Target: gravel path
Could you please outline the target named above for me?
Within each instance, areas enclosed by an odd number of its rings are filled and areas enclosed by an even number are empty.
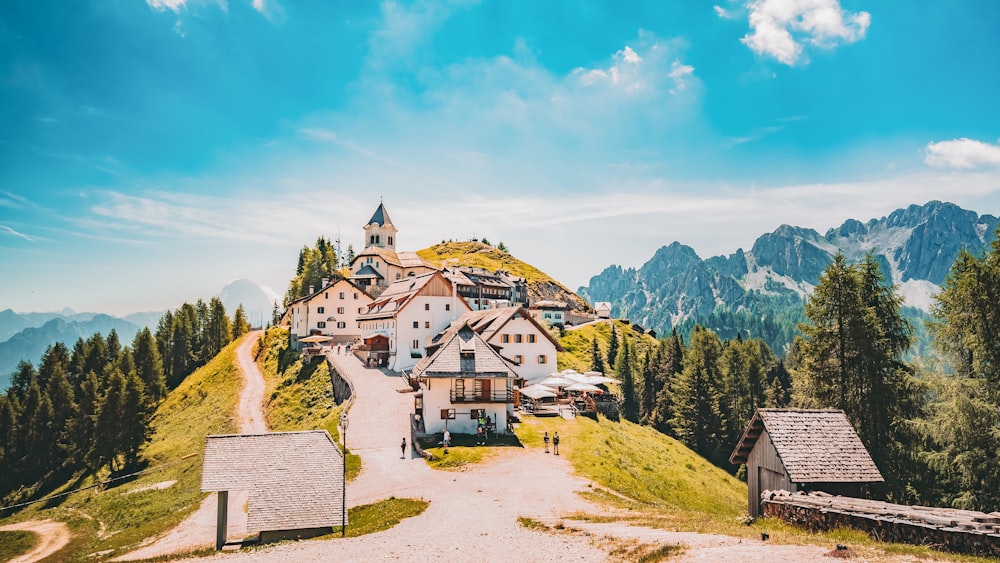
[[[57,552],[70,542],[72,535],[66,523],[50,520],[32,520],[1,526],[0,531],[26,531],[31,532],[37,537],[37,543],[27,552],[8,561],[8,563],[30,563],[39,561]]]
[[[139,549],[113,559],[115,561],[127,561],[145,559],[214,546],[217,521],[217,494],[213,493],[204,499],[195,512],[177,526],[162,536],[148,539]],[[237,359],[244,379],[238,411],[242,433],[247,434],[267,432],[262,412],[264,388],[264,379],[252,356],[252,349],[261,333],[257,331],[246,334],[237,350]],[[247,536],[247,491],[231,491],[229,497],[229,508],[227,526],[227,536],[232,539],[240,539]]]

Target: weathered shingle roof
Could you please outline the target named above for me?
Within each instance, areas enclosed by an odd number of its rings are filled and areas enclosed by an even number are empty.
[[[244,435],[219,435],[207,437],[204,457],[201,490],[205,492],[249,490],[248,530],[252,532],[287,530],[341,526],[341,511],[343,460],[341,452],[325,430]]]
[[[429,354],[447,340],[463,326],[467,324],[488,342],[509,322],[515,318],[522,318],[533,324],[540,334],[554,345],[557,351],[563,351],[562,347],[545,328],[540,325],[537,320],[520,307],[503,307],[499,308],[479,310],[466,312],[454,323],[444,331],[435,337],[433,343],[427,347]]]
[[[884,482],[883,477],[843,411],[832,409],[817,410],[797,409],[758,409],[729,460],[735,464],[746,463],[748,455],[765,429],[791,481],[798,483],[821,482],[852,482],[863,483]]]
[[[467,324],[462,324],[434,353],[423,359],[414,367],[413,374],[418,377],[438,377],[463,378],[486,377],[517,377],[513,364],[504,358]]]

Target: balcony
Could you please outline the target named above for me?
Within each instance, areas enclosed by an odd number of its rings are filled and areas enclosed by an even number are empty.
[[[451,403],[513,403],[514,399],[513,390],[501,389],[496,389],[486,393],[476,393],[471,390],[467,390],[463,393],[452,389],[450,392],[450,399]]]

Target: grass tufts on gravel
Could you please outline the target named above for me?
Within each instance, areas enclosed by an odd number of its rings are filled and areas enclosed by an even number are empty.
[[[413,499],[398,499],[393,497],[371,504],[359,506],[349,509],[346,536],[355,537],[374,533],[390,529],[406,518],[410,518],[422,514],[429,505],[428,501]]]

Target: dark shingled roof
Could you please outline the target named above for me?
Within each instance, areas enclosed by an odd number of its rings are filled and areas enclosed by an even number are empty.
[[[758,409],[729,460],[735,464],[745,463],[758,438],[766,431],[791,481],[798,483],[820,482],[827,483],[841,482],[864,483],[885,482],[883,477],[843,411],[832,409],[817,410],[795,409]]]
[[[245,435],[216,435],[207,437],[204,457],[201,490],[205,492],[249,490],[248,532],[291,530],[341,526],[341,498],[344,493],[342,480],[343,464],[341,451],[326,431],[304,431]]]
[[[384,227],[387,224],[393,224],[389,217],[387,212],[384,207],[384,204],[380,202],[380,204],[369,221],[366,225],[370,225],[374,223]]]
[[[462,324],[437,351],[420,361],[413,369],[413,375],[417,377],[439,377],[462,378],[488,377],[501,378],[518,378],[513,365],[503,357],[467,324]]]

